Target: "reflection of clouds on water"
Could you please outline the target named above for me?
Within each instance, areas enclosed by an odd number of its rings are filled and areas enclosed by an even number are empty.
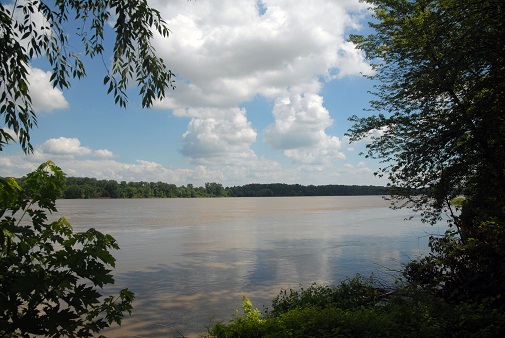
[[[428,250],[426,232],[437,232],[437,228],[430,227],[416,222],[403,222],[409,212],[388,210],[380,197],[349,198],[345,197],[306,198],[256,198],[136,200],[61,201],[59,208],[61,214],[67,216],[74,228],[79,229],[95,226],[99,230],[114,235],[122,250],[117,252],[116,289],[127,287],[136,293],[133,317],[124,320],[122,328],[112,329],[104,333],[109,337],[141,336],[146,337],[166,337],[189,336],[206,331],[205,326],[213,315],[217,321],[227,319],[241,306],[242,295],[247,295],[259,309],[268,304],[283,289],[307,287],[314,283],[334,283],[357,273],[367,275],[373,272],[385,281],[391,281],[389,270],[399,269],[401,264]]]
[[[204,270],[198,277],[191,267],[158,265],[160,266],[150,267],[140,271],[134,271],[116,276],[116,288],[128,287],[136,293],[133,316],[123,321],[123,326],[110,329],[103,332],[107,337],[123,337],[127,336],[144,337],[171,337],[182,336],[189,337],[206,331],[205,326],[210,323],[210,318],[214,315],[219,315],[223,319],[233,313],[233,309],[239,307],[242,293],[213,286],[213,281],[202,285],[200,280],[210,275]]]
[[[217,320],[223,320],[230,317],[240,306],[241,297],[245,294],[250,297],[256,307],[268,306],[270,301],[282,289],[306,287],[314,282],[323,283],[333,283],[358,273],[365,275],[372,273],[386,282],[390,280],[390,269],[400,269],[403,252],[392,248],[398,245],[389,238],[366,237],[358,238],[346,238],[339,240],[328,240],[323,243],[315,239],[278,241],[269,244],[269,249],[244,250],[240,249],[194,251],[183,255],[181,262],[163,265],[159,265],[117,275],[117,287],[128,287],[137,294],[133,317],[124,321],[125,327],[107,332],[110,337],[118,337],[127,333],[133,335],[164,335],[174,336],[179,332],[186,336],[205,332],[204,325],[209,324],[212,316]]]

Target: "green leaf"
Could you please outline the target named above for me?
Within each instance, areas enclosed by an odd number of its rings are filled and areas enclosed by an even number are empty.
[[[75,233],[67,219],[63,217],[47,224],[47,212],[56,211],[56,200],[60,195],[65,175],[53,162],[49,161],[40,165],[37,170],[27,175],[22,185],[13,179],[0,179],[0,225],[1,229],[0,236],[0,292],[3,300],[0,304],[1,322],[0,335],[12,336],[16,335],[75,336],[92,336],[112,323],[120,321],[124,314],[131,312],[133,293],[123,293],[116,297],[106,297],[99,292],[104,286],[114,283],[114,279],[108,266],[113,266],[115,261],[109,250],[118,246],[113,237],[91,229],[84,233]],[[21,214],[20,220],[16,219],[10,214]],[[31,225],[17,225],[21,222],[31,222]],[[28,220],[24,220],[24,215],[30,216]],[[104,316],[112,320],[105,321]]]

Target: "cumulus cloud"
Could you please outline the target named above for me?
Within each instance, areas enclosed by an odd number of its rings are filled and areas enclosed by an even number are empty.
[[[156,50],[176,75],[176,89],[164,100],[156,103],[156,107],[170,110],[174,116],[188,121],[187,128],[180,132],[179,152],[188,160],[188,168],[176,168],[141,158],[133,163],[122,163],[110,150],[89,148],[77,139],[60,137],[48,140],[39,147],[31,159],[9,155],[1,159],[0,176],[10,170],[26,171],[45,159],[54,159],[68,175],[131,181],[140,180],[201,184],[214,181],[229,185],[250,182],[268,183],[277,182],[312,184],[345,183],[341,178],[346,174],[366,170],[366,166],[350,168],[344,167],[342,141],[337,135],[331,135],[331,127],[340,117],[338,111],[329,111],[324,106],[321,91],[327,83],[348,77],[372,73],[363,56],[346,38],[349,28],[356,32],[363,16],[367,14],[367,4],[354,0],[321,0],[308,2],[288,0],[259,1],[253,0],[193,1],[180,0],[175,1],[149,0],[150,5],[159,10],[171,31],[170,39],[155,38]],[[38,113],[68,106],[61,92],[51,90],[47,73],[33,69],[31,84]],[[258,96],[272,105],[272,122],[263,130],[256,130],[251,117],[252,112],[242,107]],[[259,140],[275,151],[265,156],[255,152],[263,146]],[[364,185],[372,182],[360,180]]]
[[[118,181],[148,181],[155,182],[160,181],[183,185],[190,183],[201,187],[207,182],[218,182],[229,185],[241,185],[245,182],[263,182],[263,183],[284,181],[285,172],[281,170],[282,166],[277,162],[259,158],[249,163],[244,162],[218,166],[214,165],[198,165],[193,168],[176,168],[151,161],[139,159],[132,163],[126,163],[115,159],[96,156],[99,151],[81,146],[78,140],[60,138],[63,140],[48,140],[30,156],[25,156],[21,154],[10,154],[0,157],[0,176],[7,177],[20,177],[36,169],[42,161],[53,160],[68,176],[83,177],[94,177],[98,179],[110,179]],[[68,149],[63,149],[62,145],[69,145]],[[290,175],[291,179],[295,179],[295,175]],[[92,155],[83,157],[86,153]]]
[[[30,68],[29,70],[28,77],[30,92],[33,108],[36,113],[49,112],[58,109],[67,108],[69,105],[67,101],[63,95],[62,91],[57,88],[54,88],[50,82],[51,72],[45,72],[37,68]]]
[[[256,133],[252,128],[246,117],[245,109],[232,108],[227,110],[223,109],[209,108],[191,108],[183,111],[179,111],[175,114],[182,115],[192,116],[188,129],[183,136],[184,144],[181,150],[182,154],[192,159],[192,161],[200,163],[212,162],[222,164],[227,164],[234,160],[238,159],[242,160],[255,158],[256,156],[249,147],[256,139]]]
[[[168,57],[171,66],[178,74],[178,89],[171,98],[158,105],[162,107],[175,108],[195,105],[222,106],[236,105],[258,94],[273,97],[294,85],[311,88],[314,80],[324,76],[328,77],[370,73],[370,67],[364,60],[362,54],[354,49],[344,38],[345,28],[357,26],[356,19],[348,13],[352,11],[363,11],[367,5],[354,1],[341,2],[331,1],[319,1],[308,3],[289,1],[271,1],[262,4],[267,11],[261,15],[254,0],[228,1],[191,3],[183,6],[176,2],[154,1],[154,5],[161,10],[173,32],[169,40],[159,40],[158,51]]]
[[[69,138],[62,137],[55,139],[50,139],[45,142],[40,146],[39,150],[46,154],[68,156],[66,155],[75,156],[82,156],[87,155],[91,153],[91,149],[86,147],[82,147],[79,140],[75,138]]]
[[[193,167],[182,168],[163,165],[154,161],[139,159],[132,163],[126,163],[114,158],[112,152],[105,150],[94,150],[88,147],[82,146],[78,139],[61,138],[51,139],[36,149],[34,155],[26,156],[20,153],[12,154],[6,154],[0,158],[0,176],[7,177],[20,177],[36,169],[42,161],[53,160],[68,176],[83,177],[94,177],[98,179],[110,179],[118,181],[148,181],[155,182],[159,181],[183,185],[190,183],[201,187],[207,182],[219,182],[226,186],[241,185],[248,183],[270,183],[275,182],[307,184],[328,184],[332,183],[345,184],[385,184],[371,175],[371,171],[363,161],[356,165],[348,164],[338,168],[334,163],[300,164],[292,167],[288,167],[278,162],[260,157],[243,161],[236,160],[218,165],[214,163],[199,164]],[[104,159],[100,154],[109,154]]]
[[[349,170],[356,171],[361,173],[366,172],[371,172],[371,169],[366,166],[365,162],[361,161],[354,165],[349,163],[345,164],[345,166],[344,167]]]
[[[162,102],[157,102],[155,106],[174,110],[174,116],[190,117],[188,129],[183,138],[184,145],[181,152],[190,159],[201,162],[210,161],[220,154],[228,153],[248,159],[255,155],[250,148],[255,138],[255,133],[248,122],[246,113],[236,107],[258,95],[277,101],[273,113],[276,123],[263,133],[273,147],[285,150],[285,156],[306,163],[315,163],[323,161],[329,157],[343,158],[343,154],[339,152],[340,141],[337,137],[326,135],[324,129],[332,122],[329,113],[317,102],[318,108],[306,110],[306,105],[316,98],[325,81],[372,72],[360,52],[345,40],[346,28],[358,28],[358,21],[366,12],[366,4],[351,0],[343,1],[322,0],[308,3],[288,0],[278,0],[261,2],[250,0],[227,0],[216,2],[179,2],[151,1],[154,7],[159,8],[173,33],[169,40],[158,39],[156,47],[177,74],[177,90]],[[287,111],[281,111],[278,102],[289,96],[294,120],[290,122]],[[229,139],[230,135],[241,140],[239,144]],[[230,112],[238,115],[237,121],[230,118]]]
[[[327,135],[324,130],[334,123],[328,111],[323,107],[323,97],[313,94],[303,95],[298,95],[277,99],[274,108],[275,122],[267,127],[264,131],[264,140],[275,148],[284,150],[284,154],[288,157],[302,163],[314,163],[325,162],[335,159],[342,159],[346,157],[340,150],[342,143],[338,137]]]
[[[78,157],[90,156],[104,159],[107,158],[111,158],[115,156],[112,152],[106,149],[101,149],[95,150],[82,146],[78,138],[70,138],[60,137],[47,140],[39,147],[34,152],[34,160],[37,161],[45,157],[52,156],[56,158],[66,158],[71,159]]]

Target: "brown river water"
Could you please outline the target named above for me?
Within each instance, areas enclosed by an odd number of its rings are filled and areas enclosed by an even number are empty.
[[[412,214],[407,210],[389,210],[389,203],[378,196],[360,197],[225,198],[205,199],[134,199],[58,200],[58,215],[67,217],[77,232],[91,227],[115,237],[121,247],[120,251],[114,252],[117,262],[114,272],[116,284],[104,292],[113,292],[126,287],[135,292],[136,296],[132,316],[125,319],[121,327],[115,326],[102,333],[108,337],[199,337],[212,322],[229,319],[241,305],[242,295],[249,297],[256,308],[263,309],[283,289],[307,287],[314,283],[333,283],[358,273],[368,276],[371,272],[388,283],[405,262],[428,252],[427,240],[428,234],[442,234],[446,228],[423,224],[418,220],[404,221]]]

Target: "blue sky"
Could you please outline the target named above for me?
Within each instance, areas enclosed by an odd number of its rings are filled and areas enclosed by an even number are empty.
[[[113,98],[102,84],[105,70],[101,59],[86,63],[88,78],[73,82],[70,89],[62,91],[50,87],[47,63],[43,58],[32,60],[30,79],[30,87],[39,126],[31,132],[34,154],[25,157],[18,144],[8,145],[0,156],[0,176],[22,176],[34,169],[42,162],[51,159],[70,176],[133,181],[162,181],[179,185],[188,184],[202,185],[206,182],[218,182],[228,186],[256,183],[345,184],[365,185],[387,183],[373,175],[379,163],[357,154],[364,149],[364,142],[350,144],[344,135],[350,124],[346,119],[353,114],[364,115],[363,109],[367,108],[372,84],[360,75],[371,71],[362,54],[346,41],[348,34],[366,32],[368,15],[366,5],[356,0],[272,1],[232,0],[216,1],[152,1],[150,5],[160,10],[172,33],[167,39],[156,36],[154,43],[156,50],[176,76],[176,89],[150,109],[142,109],[135,87],[129,92],[129,106],[125,109],[115,106]],[[75,45],[75,52],[80,53],[80,45]]]

